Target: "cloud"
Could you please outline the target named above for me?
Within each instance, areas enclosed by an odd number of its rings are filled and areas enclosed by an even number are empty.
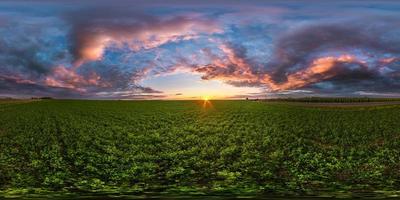
[[[147,49],[154,48],[169,42],[192,39],[197,37],[200,34],[209,34],[221,32],[221,30],[216,23],[211,20],[198,18],[194,15],[160,17],[146,14],[136,10],[128,10],[120,7],[114,8],[93,7],[92,8],[70,13],[65,17],[72,25],[71,37],[72,41],[72,52],[75,58],[77,65],[87,61],[91,61],[100,60],[106,48],[111,46],[126,47],[134,51],[138,51],[142,49]]]
[[[325,82],[330,82],[331,89],[335,87],[340,90],[339,86],[347,84],[347,87],[377,90],[385,87],[395,89],[399,84],[399,80],[395,78],[399,71],[399,67],[389,66],[398,59],[396,58],[387,58],[387,55],[393,55],[398,57],[400,53],[400,40],[396,35],[400,30],[399,28],[400,22],[398,18],[388,17],[369,17],[365,18],[331,23],[319,23],[301,27],[283,36],[277,41],[274,53],[271,60],[266,66],[274,83],[270,86],[274,90],[303,88],[310,86],[315,83]],[[391,72],[383,72],[386,70]]]
[[[6,24],[0,27],[0,66],[1,64],[0,73],[4,74],[18,72],[27,76],[39,76],[47,73],[50,71],[52,63],[55,63],[60,60],[65,56],[65,52],[55,49],[50,49],[48,39],[43,33],[47,31],[46,27],[32,19],[33,20],[29,23],[21,19],[12,19]],[[46,54],[45,51],[54,50],[50,53]],[[54,32],[53,34],[57,36]]]
[[[338,57],[327,56],[329,57],[322,57],[314,60],[309,64],[307,68],[297,71],[286,76],[286,81],[281,83],[273,81],[273,76],[265,75],[262,81],[269,85],[270,89],[274,91],[279,91],[291,89],[295,89],[302,88],[311,84],[326,80],[337,76],[345,71],[345,64],[356,64],[360,66],[366,67],[362,61],[358,61],[354,56],[348,55],[342,55]]]
[[[92,71],[91,73],[86,76],[81,75],[72,69],[67,68],[63,66],[59,66],[52,69],[52,74],[46,77],[44,81],[45,85],[52,87],[56,87],[72,89],[81,92],[87,92],[86,87],[94,86],[99,87],[111,87],[111,84],[108,83],[101,80],[101,78],[97,73]]]
[[[121,1],[112,6],[108,1],[88,1],[83,4],[70,4],[52,3],[50,7],[49,1],[40,1],[40,6],[23,8],[9,1],[8,7],[0,7],[0,94],[25,94],[80,98],[162,98],[163,92],[141,85],[150,77],[157,77],[179,72],[200,74],[202,80],[219,80],[238,87],[249,86],[265,89],[266,93],[299,95],[299,91],[310,91],[314,94],[393,94],[400,94],[400,18],[396,16],[349,13],[353,10],[351,6],[346,7],[346,16],[325,17],[319,10],[327,5],[305,6],[295,3],[266,3],[260,0],[246,7],[244,3],[226,7],[223,0],[217,5],[208,2],[142,2],[134,8],[132,1]],[[393,10],[384,12],[380,9],[374,9],[374,13],[392,14]],[[370,8],[364,7],[355,9],[367,11]],[[341,6],[333,8],[331,12],[337,11]],[[46,11],[51,7],[57,11]]]
[[[219,79],[223,80],[227,82],[241,82],[241,80],[250,81],[254,78],[253,67],[251,64],[249,64],[245,57],[246,49],[238,47],[234,47],[233,44],[228,43],[224,43],[219,45],[219,49],[223,52],[223,57],[219,57],[206,50],[204,50],[207,55],[211,58],[211,63],[207,65],[203,66],[199,66],[193,69],[194,72],[198,72],[203,74],[202,76],[202,80]]]
[[[397,18],[381,17],[369,17],[360,19],[335,22],[319,23],[301,27],[295,30],[290,32],[278,39],[274,48],[273,58],[268,67],[273,69],[274,77],[277,81],[285,81],[285,73],[298,66],[305,63],[309,59],[321,52],[338,51],[347,51],[351,49],[358,49],[371,52],[390,53],[399,53],[400,50],[399,41],[396,37],[390,37],[390,31],[397,30],[400,23]]]
[[[206,54],[210,61],[209,64],[192,64],[186,60],[181,60],[170,69],[189,68],[194,72],[202,74],[202,79],[206,80],[217,79],[236,86],[247,86],[266,87],[271,92],[277,93],[288,90],[311,89],[322,93],[326,92],[337,93],[350,93],[356,90],[383,91],[400,91],[400,40],[397,35],[400,31],[399,27],[400,21],[392,17],[370,17],[361,19],[336,22],[311,24],[297,28],[282,36],[276,41],[272,55],[266,63],[262,66],[250,59],[243,46],[224,42],[218,45],[223,55],[218,55],[207,49],[203,50],[203,54]]]
[[[97,62],[88,65],[77,67],[73,65],[74,55],[69,53],[68,48],[73,41],[70,42],[68,25],[59,18],[52,16],[40,17],[20,15],[13,15],[6,18],[4,23],[0,23],[0,76],[2,84],[1,91],[2,94],[18,95],[42,95],[58,97],[79,98],[89,98],[94,97],[101,98],[94,94],[100,91],[111,91],[130,90],[138,94],[150,92],[151,88],[144,87],[136,83],[141,78],[145,75],[145,71],[139,69],[129,72],[120,67],[122,63],[116,63],[112,65],[106,65],[105,63]]]
[[[66,88],[54,87],[48,87],[46,86],[31,80],[27,80],[17,76],[0,76],[0,94],[8,96],[16,96],[28,98],[32,96],[49,96],[61,98],[69,97],[70,98],[84,98],[87,96],[77,93]]]
[[[166,95],[163,95],[161,91],[158,91],[148,87],[138,87],[134,89],[136,90],[117,91],[103,92],[99,92],[95,93],[93,97],[95,98],[108,99],[159,99],[167,97]]]

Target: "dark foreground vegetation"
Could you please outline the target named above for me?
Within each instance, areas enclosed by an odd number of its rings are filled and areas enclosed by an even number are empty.
[[[209,103],[190,101],[87,101],[44,100],[19,102],[5,101],[0,104],[0,194],[5,195],[48,191],[63,192],[142,193],[147,191],[180,194],[221,194],[244,195],[276,194],[293,195],[351,194],[380,191],[386,194],[395,194],[400,188],[400,106],[392,106],[345,108],[317,108],[249,101],[213,101]]]

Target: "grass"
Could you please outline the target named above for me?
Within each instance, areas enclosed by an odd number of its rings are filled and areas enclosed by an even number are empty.
[[[181,194],[215,194],[248,195],[273,194],[296,195],[351,194],[380,191],[386,194],[396,194],[400,187],[400,125],[398,121],[400,114],[400,106],[347,107],[343,108],[304,107],[297,105],[247,101],[213,101],[206,105],[200,101],[90,101],[68,100],[44,100],[40,101],[0,103],[0,190],[3,195],[49,192],[63,192],[136,193],[151,192]]]

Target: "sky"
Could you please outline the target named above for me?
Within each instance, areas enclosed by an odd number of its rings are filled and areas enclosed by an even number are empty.
[[[272,98],[277,97],[334,96],[400,97],[400,1],[307,0],[285,1],[250,0],[244,1],[222,0],[204,0],[200,1],[186,0],[78,0],[15,0],[11,1],[3,0],[0,4],[0,97],[25,98],[47,96],[58,98],[99,99],[198,99],[206,97],[214,99]]]

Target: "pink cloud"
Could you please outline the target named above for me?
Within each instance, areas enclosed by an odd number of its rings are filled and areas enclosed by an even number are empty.
[[[213,22],[207,20],[195,19],[187,17],[174,17],[174,18],[162,20],[156,19],[152,19],[150,23],[138,21],[126,23],[118,23],[107,21],[100,23],[87,24],[85,27],[79,27],[76,31],[76,54],[77,59],[75,65],[79,65],[87,61],[101,60],[105,49],[110,46],[123,47],[124,45],[128,47],[133,51],[137,51],[141,49],[147,49],[154,48],[169,42],[184,40],[188,40],[196,38],[203,33],[211,34],[221,32],[221,29]]]
[[[240,86],[247,86],[251,85],[258,86],[264,86],[274,92],[298,89],[326,80],[330,79],[342,73],[343,73],[343,64],[348,63],[357,64],[362,67],[366,67],[366,63],[355,56],[347,54],[345,54],[338,56],[330,56],[317,58],[313,60],[303,69],[286,74],[286,80],[282,82],[278,82],[273,79],[273,75],[267,72],[258,72],[254,70],[256,67],[250,63],[231,46],[223,43],[219,45],[219,49],[223,52],[223,56],[218,56],[209,52],[205,51],[210,59],[210,64],[202,65],[190,65],[185,59],[169,69],[183,71],[189,69],[193,73],[200,73],[203,80],[221,80],[229,84]]]
[[[259,83],[258,75],[254,74],[252,69],[252,65],[250,64],[241,56],[229,45],[223,43],[219,45],[219,49],[224,53],[224,57],[220,57],[210,53],[211,52],[206,52],[211,59],[211,64],[206,65],[202,66],[197,66],[193,68],[193,72],[200,73],[202,74],[202,79],[206,80],[215,79],[221,80],[230,83],[239,83],[254,84]]]
[[[278,91],[301,88],[308,85],[326,80],[335,76],[341,71],[335,68],[341,63],[364,63],[358,60],[354,56],[350,55],[340,55],[342,56],[334,57],[331,56],[319,58],[312,61],[310,65],[306,68],[288,75],[286,81],[282,83],[278,83],[274,82],[268,74],[264,75],[263,79],[260,81],[268,85],[270,89],[274,91]]]
[[[79,74],[72,68],[67,68],[63,66],[58,66],[53,69],[52,74],[46,77],[44,81],[45,85],[53,87],[67,88],[79,91],[84,92],[86,91],[85,87],[93,86],[104,87],[110,86],[106,83],[101,82],[101,77],[94,72],[90,73],[87,78]]]
[[[16,75],[1,75],[0,73],[0,80],[10,80],[16,83],[21,84],[37,84],[36,81],[33,81],[29,79],[21,77],[22,76]]]

